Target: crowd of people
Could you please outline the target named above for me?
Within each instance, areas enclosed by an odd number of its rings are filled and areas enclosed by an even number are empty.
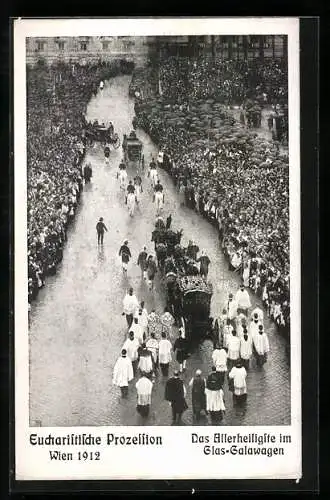
[[[187,390],[191,390],[191,398],[193,421],[198,424],[201,420],[202,413],[210,417],[210,424],[219,424],[223,420],[226,409],[224,397],[224,387],[228,383],[228,389],[233,393],[233,405],[244,405],[247,400],[249,371],[253,369],[260,369],[266,363],[270,347],[268,337],[264,327],[264,315],[262,309],[252,306],[248,292],[243,285],[234,294],[230,293],[222,313],[214,322],[213,350],[211,356],[211,370],[209,374],[203,374],[201,369],[197,369],[189,382],[189,389],[185,386],[183,375],[189,362],[191,342],[186,336],[184,325],[176,328],[174,318],[167,307],[160,315],[154,308],[149,314],[143,301],[139,301],[130,286],[123,300],[123,315],[126,319],[127,331],[120,355],[115,364],[113,372],[113,384],[119,387],[123,398],[127,398],[133,379],[135,387],[137,403],[137,412],[145,419],[149,416],[154,385],[162,379],[166,381],[164,399],[169,402],[172,412],[172,425],[180,425],[183,414],[189,407],[186,400]],[[251,364],[254,357],[256,364]],[[170,377],[170,367],[173,373]]]
[[[287,155],[280,152],[276,144],[259,139],[256,135],[246,130],[227,113],[210,99],[196,104],[182,104],[181,95],[189,96],[188,91],[175,93],[176,79],[171,71],[166,73],[167,64],[162,72],[162,87],[172,89],[171,98],[167,99],[165,90],[162,96],[137,100],[135,109],[139,124],[160,147],[162,154],[161,166],[171,174],[177,187],[184,205],[199,212],[218,228],[220,244],[228,259],[230,268],[238,272],[246,285],[261,297],[269,314],[285,333],[289,335],[290,313],[289,286],[289,168]],[[268,73],[269,85],[273,83]],[[222,128],[226,132],[221,135]]]
[[[254,97],[263,103],[271,104],[283,103],[287,102],[287,66],[285,62],[271,60],[267,61],[253,60],[223,60],[209,56],[202,55],[197,57],[172,56],[162,60],[160,66],[160,77],[161,91],[165,98],[177,102],[178,98],[183,102],[187,100],[187,94],[191,100],[200,99],[215,98],[221,103],[241,105],[245,99]]]
[[[75,217],[83,185],[84,174],[81,166],[85,151],[84,129],[86,125],[84,115],[89,100],[97,91],[99,81],[116,75],[123,70],[123,62],[114,61],[110,64],[102,63],[89,65],[69,64],[60,64],[49,67],[40,63],[34,68],[27,68],[27,195],[28,225],[27,229],[28,247],[28,291],[29,303],[36,297],[40,288],[44,286],[46,276],[54,274],[63,256],[63,249],[67,236],[68,227]]]
[[[168,102],[179,103],[191,102],[195,100],[201,100],[212,99],[230,106],[236,105],[241,106],[247,114],[247,122],[250,126],[249,115],[252,116],[252,107],[256,116],[260,116],[261,106],[272,106],[271,117],[278,122],[277,129],[280,121],[283,129],[283,138],[288,131],[287,108],[288,91],[287,78],[287,65],[284,61],[234,60],[223,60],[216,58],[201,56],[196,58],[172,56],[162,61],[159,72],[159,81],[160,93]],[[257,121],[253,121],[255,127],[261,126]]]

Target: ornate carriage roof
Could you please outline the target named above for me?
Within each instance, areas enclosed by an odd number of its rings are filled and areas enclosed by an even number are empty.
[[[205,282],[201,276],[185,276],[178,279],[178,283],[180,291],[184,293],[184,294],[196,292],[204,293],[208,295],[212,295],[213,291],[212,283],[208,282]]]
[[[127,146],[130,147],[137,147],[141,148],[142,146],[142,142],[137,138],[131,138],[127,137]]]

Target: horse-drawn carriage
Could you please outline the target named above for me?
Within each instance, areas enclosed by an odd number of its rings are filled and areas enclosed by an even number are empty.
[[[143,144],[141,140],[137,138],[135,131],[132,131],[128,137],[125,133],[123,140],[123,151],[126,164],[128,161],[141,163],[142,158],[142,154]]]
[[[212,334],[212,320],[210,317],[210,307],[213,290],[212,284],[206,281],[200,276],[184,276],[177,280],[178,300],[182,315],[181,320],[185,330],[185,336],[192,345],[196,344],[201,340],[203,340]]]
[[[200,276],[195,275],[191,276],[183,275],[179,276],[173,271],[169,271],[166,275],[167,304],[174,315],[177,323],[184,328],[186,338],[192,348],[202,341],[206,338],[213,338],[212,323],[212,318],[210,318],[210,307],[213,290],[212,284],[206,281]]]
[[[108,144],[112,145],[115,149],[119,148],[121,143],[118,134],[114,132],[114,129],[112,123],[107,126],[103,124],[99,124],[94,122],[95,123],[88,123],[85,129],[85,136],[89,144],[92,145],[96,142],[101,142],[103,145]]]
[[[166,291],[167,306],[175,318],[177,324],[184,326],[186,339],[187,338],[192,348],[202,340],[208,337],[212,338],[212,320],[210,317],[210,305],[213,292],[212,285],[200,276],[198,263],[188,256],[186,249],[181,246],[182,230],[178,231],[166,229],[161,217],[156,222],[154,230],[152,234],[152,240],[155,244],[155,249],[159,268],[163,275]]]

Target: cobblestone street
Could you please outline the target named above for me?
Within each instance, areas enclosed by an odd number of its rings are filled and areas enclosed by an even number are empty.
[[[150,292],[141,277],[140,269],[136,264],[138,254],[145,244],[150,252],[154,250],[151,235],[156,215],[149,180],[144,173],[142,200],[132,219],[129,215],[116,176],[123,149],[111,150],[110,163],[105,165],[102,146],[98,144],[88,151],[85,161],[91,162],[93,170],[92,183],[84,186],[77,215],[69,231],[63,260],[55,276],[48,278],[36,301],[32,303],[29,335],[30,349],[30,426],[171,425],[171,408],[164,398],[165,381],[158,377],[154,384],[150,416],[144,421],[136,411],[136,380],[131,382],[127,400],[121,400],[119,388],[112,385],[112,372],[126,335],[126,321],[122,314],[122,301],[128,287],[132,285],[139,300],[145,300],[148,313],[153,308],[162,313],[165,303],[164,288],[160,278],[156,276],[154,292]],[[269,359],[263,368],[258,368],[253,360],[247,379],[248,394],[246,407],[240,409],[234,408],[227,382],[224,388],[227,412],[221,425],[290,425],[290,353],[288,341],[280,336],[273,323],[266,318],[265,327],[270,343]],[[196,213],[180,205],[178,195],[169,175],[161,171],[160,176],[165,192],[165,215],[172,214],[172,225],[176,230],[183,229],[183,246],[191,239],[197,242],[201,250],[205,249],[211,261],[209,276],[214,288],[211,306],[211,316],[220,314],[229,291],[236,291],[239,281],[236,274],[228,270],[228,265],[221,251],[216,230]],[[135,104],[128,96],[129,75],[113,78],[90,102],[87,112],[87,120],[112,121],[121,139],[124,133],[130,133]],[[210,372],[212,343],[206,340],[189,359],[183,377],[187,391],[188,410],[183,414],[183,424],[192,425],[191,395],[188,384],[196,369],[201,367],[204,377]],[[118,251],[125,238],[129,240],[132,257],[127,279],[123,276]],[[144,132],[137,129],[137,135],[143,141],[146,166],[158,150]],[[95,226],[99,217],[103,217],[108,230],[104,238],[104,247],[98,248]],[[170,371],[179,366],[173,359]],[[127,173],[131,179],[134,172],[131,166]],[[252,303],[257,303],[256,298],[251,294]],[[200,425],[209,424],[206,419]]]

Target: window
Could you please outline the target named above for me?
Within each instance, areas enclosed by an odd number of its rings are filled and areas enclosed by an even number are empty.
[[[37,51],[44,51],[45,47],[45,42],[43,41],[37,41]]]
[[[87,51],[87,45],[88,45],[86,41],[82,41],[81,43],[80,41],[80,50],[83,51]]]
[[[266,36],[264,39],[264,48],[266,49],[268,49],[272,48],[272,44],[273,42],[272,38],[274,37],[271,36]]]
[[[236,49],[238,46],[238,36],[233,36],[232,39],[232,47]]]
[[[226,36],[222,36],[220,40],[221,40],[221,44],[223,49],[228,49],[229,45],[228,37]]]
[[[109,41],[102,41],[102,49],[104,50],[108,50],[109,48]]]
[[[58,41],[57,44],[59,50],[62,51],[64,50],[65,42],[63,41]]]
[[[250,42],[249,44],[250,48],[258,48],[259,46],[259,37],[254,35],[253,35],[251,36],[250,37]]]

